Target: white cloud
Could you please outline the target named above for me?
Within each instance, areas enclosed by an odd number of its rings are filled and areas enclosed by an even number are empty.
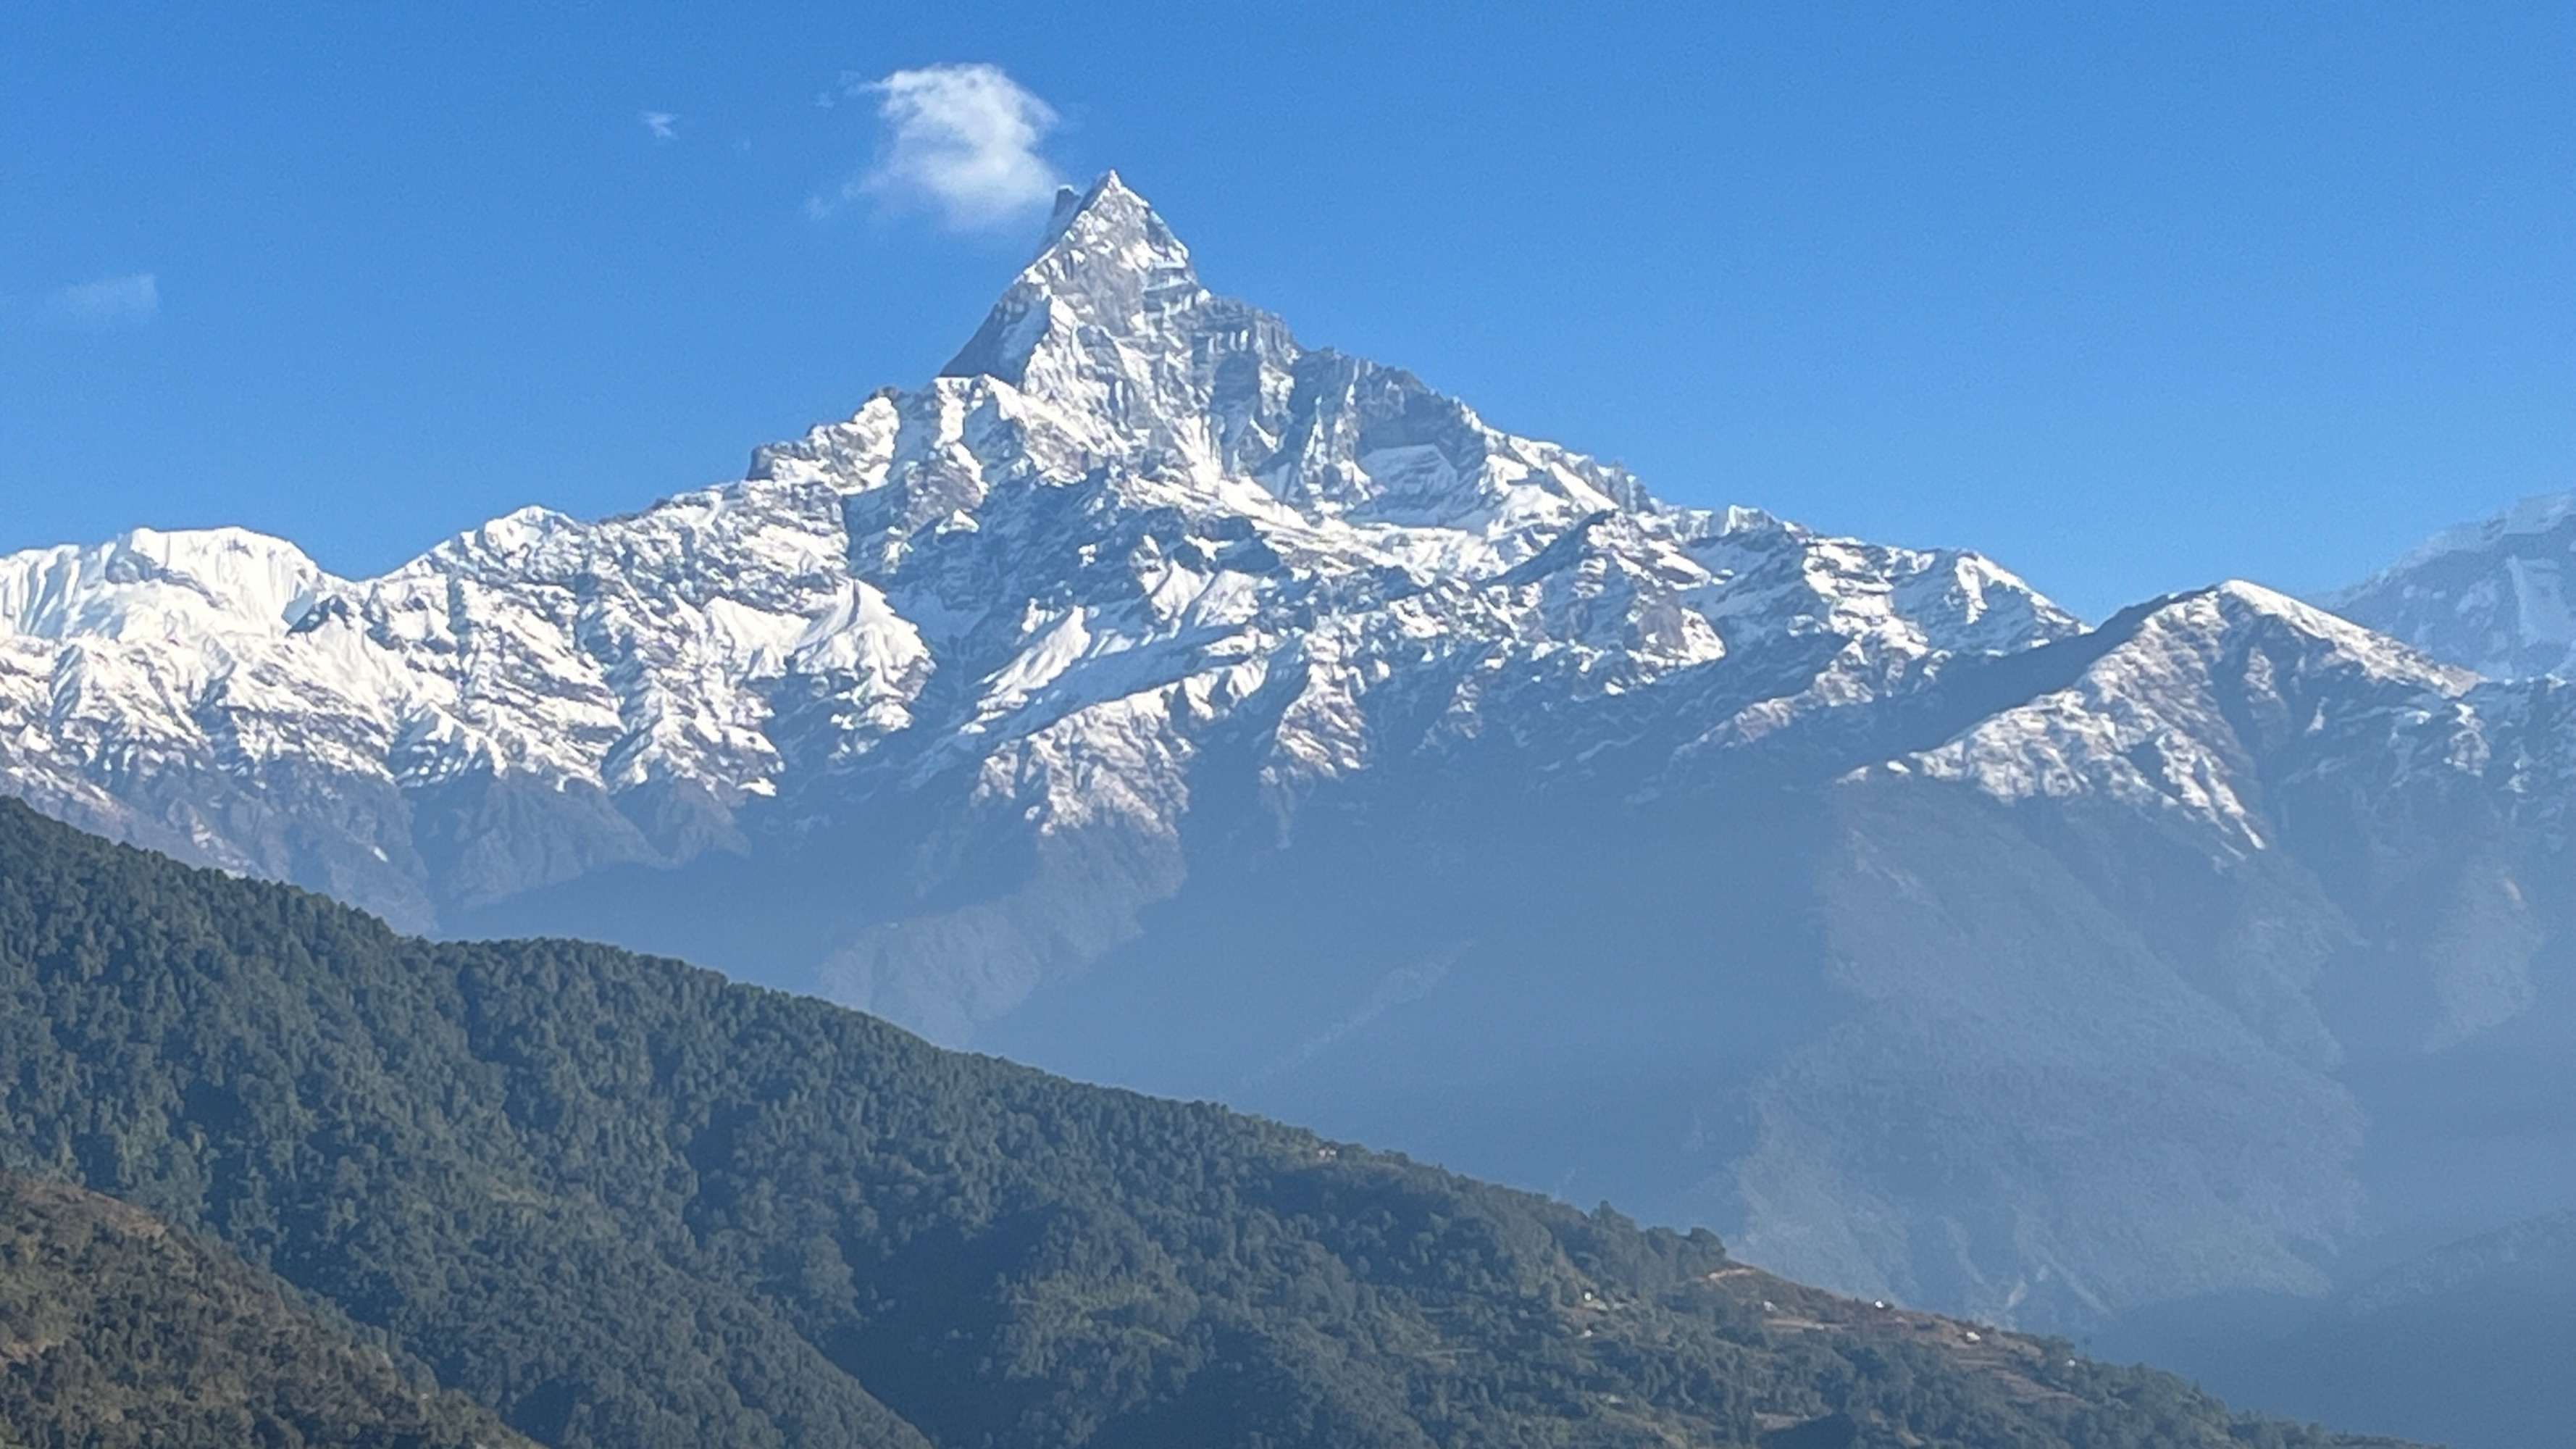
[[[676,139],[676,122],[679,118],[675,114],[656,111],[641,112],[639,119],[656,141],[667,142]]]
[[[816,197],[808,207],[818,218],[865,194],[896,206],[928,206],[951,228],[969,230],[1007,224],[1050,204],[1060,178],[1038,149],[1059,118],[1050,106],[991,64],[949,64],[897,71],[878,80],[850,82],[849,94],[872,97],[889,131],[885,152],[874,168],[844,184],[833,198]]]
[[[156,276],[150,272],[99,279],[59,288],[47,296],[51,310],[74,321],[93,325],[138,324],[148,321],[158,312],[159,298]]]

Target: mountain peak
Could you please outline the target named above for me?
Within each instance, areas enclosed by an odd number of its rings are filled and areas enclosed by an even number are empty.
[[[2576,492],[2530,497],[2487,519],[2444,530],[2388,568],[2358,584],[2323,596],[2318,602],[2360,624],[2395,636],[2430,653],[2495,679],[2576,674]]]
[[[1059,187],[1040,252],[1041,257],[1055,249],[1058,242],[1079,224],[1118,227],[1134,225],[1137,217],[1153,217],[1152,206],[1113,169],[1102,173],[1087,189],[1067,185]]]
[[[2420,567],[2453,554],[2487,551],[2558,531],[2576,514],[2576,491],[2525,497],[2506,510],[2485,519],[2444,529],[2411,551],[2377,578]],[[2359,593],[2368,583],[2343,592]]]
[[[1060,191],[1045,245],[1014,285],[1040,284],[1051,294],[1093,302],[1126,302],[1131,286],[1159,282],[1195,290],[1198,283],[1188,250],[1149,203],[1114,171],[1106,172],[1078,197],[1069,187]]]
[[[0,636],[14,634],[55,639],[86,633],[109,637],[192,637],[237,631],[281,632],[300,601],[332,581],[319,565],[292,543],[241,527],[166,531],[140,527],[98,545],[43,548],[0,557]]]
[[[1111,170],[1082,192],[1062,188],[1041,251],[1016,277],[972,339],[942,371],[945,376],[991,375],[1019,385],[1033,356],[1049,337],[1070,329],[1130,340],[1155,329],[1161,320],[1207,301],[1186,248],[1150,204]]]

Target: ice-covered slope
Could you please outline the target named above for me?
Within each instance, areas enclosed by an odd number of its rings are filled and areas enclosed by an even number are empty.
[[[2444,531],[2386,570],[2321,601],[2337,612],[2454,663],[2496,679],[2576,673],[2576,492],[2529,498],[2493,518]]]

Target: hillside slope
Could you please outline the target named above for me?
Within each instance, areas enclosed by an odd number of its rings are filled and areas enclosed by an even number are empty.
[[[572,1445],[1721,1445],[1795,1431],[1821,1442],[1959,1445],[2311,1445],[2329,1436],[2230,1418],[2179,1380],[2075,1361],[2060,1346],[1818,1296],[1737,1267],[1708,1235],[1650,1231],[1221,1111],[1074,1085],[997,1061],[942,1052],[868,1017],[663,962],[572,943],[429,945],[295,889],[225,878],[86,836],[0,803],[0,1162],[77,1178],[207,1232],[375,1329],[542,1442]]]
[[[341,1326],[323,1322],[273,1279],[130,1206],[56,1182],[0,1176],[0,1443],[18,1449],[132,1449],[504,1449],[526,1445],[485,1410],[458,1395],[429,1392],[410,1382],[383,1351],[353,1342]]]

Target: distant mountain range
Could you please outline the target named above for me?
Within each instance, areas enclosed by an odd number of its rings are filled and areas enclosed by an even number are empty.
[[[1220,1110],[1070,1083],[1009,1063],[942,1051],[859,1013],[584,943],[422,943],[306,892],[189,869],[0,805],[0,1166],[53,1181],[0,1177],[0,1443],[57,1449],[260,1445],[400,1449],[518,1444],[489,1417],[556,1449],[1150,1449],[1154,1446],[1393,1449],[1469,1446],[2021,1449],[2362,1449],[2327,1431],[2238,1416],[2173,1376],[2085,1362],[2066,1344],[1817,1292],[1733,1261],[1708,1231],[1651,1230]]]
[[[2526,499],[2501,515],[2441,533],[2389,569],[2322,600],[2329,608],[2435,655],[2496,679],[2576,674],[2576,492]]]
[[[309,885],[420,931],[592,935],[858,1005],[932,1036],[1093,1078],[1281,1114],[1528,1186],[1724,1230],[1750,1260],[1855,1293],[2070,1332],[2212,1294],[2324,1295],[2363,1244],[2459,1236],[2576,1203],[2574,1089],[2576,695],[2552,676],[2571,639],[2555,582],[2576,526],[2561,503],[2460,535],[2318,609],[2245,582],[2149,601],[2090,628],[1985,558],[1832,539],[1757,512],[1673,507],[1619,468],[1500,430],[1405,372],[1301,344],[1278,318],[1209,293],[1165,222],[1113,175],[1061,203],[1043,247],[942,376],[755,455],[748,478],[594,524],[532,509],[494,521],[377,580],[333,578],[288,544],[240,532],[151,534],[0,559],[0,784],[61,819],[213,866]]]

